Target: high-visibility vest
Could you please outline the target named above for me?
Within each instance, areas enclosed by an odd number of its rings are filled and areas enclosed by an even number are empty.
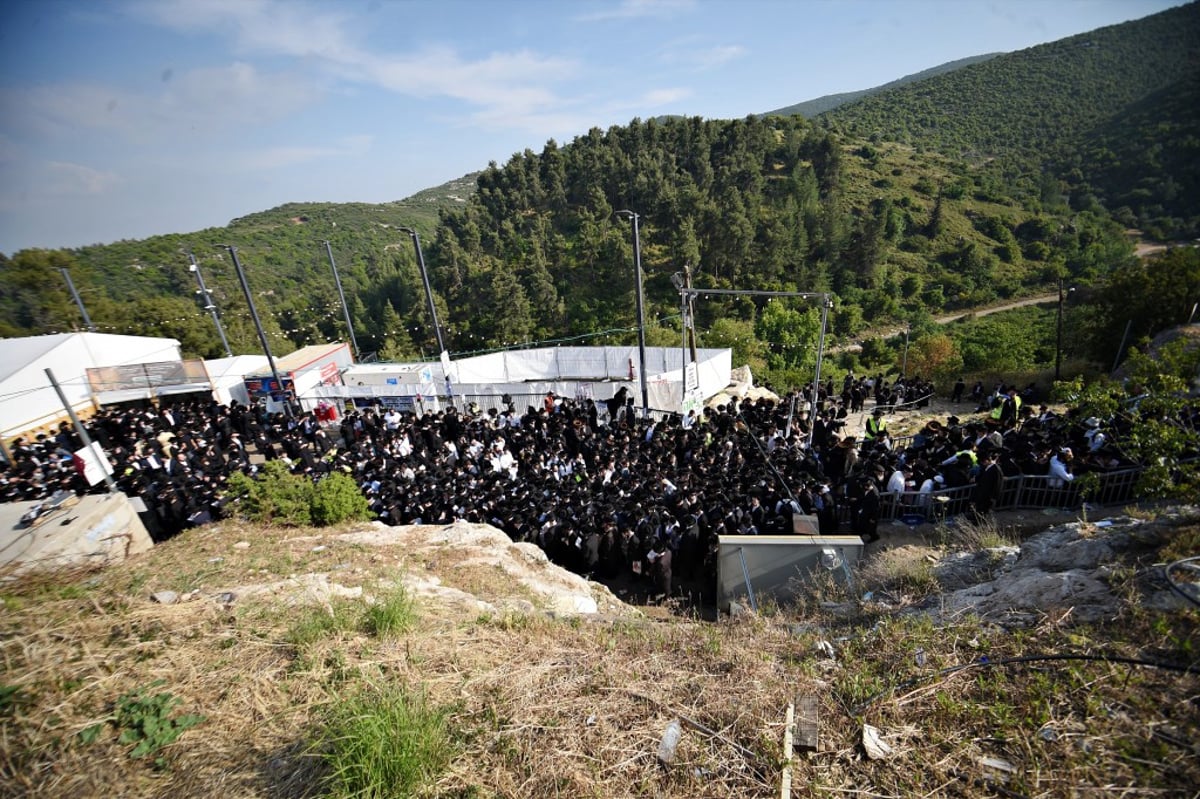
[[[973,450],[968,449],[956,453],[955,456],[957,458],[963,455],[967,455],[972,461],[972,465],[978,465],[978,457],[977,453]]]
[[[883,418],[871,416],[866,420],[866,431],[865,438],[869,439],[873,439],[886,431],[886,422]]]

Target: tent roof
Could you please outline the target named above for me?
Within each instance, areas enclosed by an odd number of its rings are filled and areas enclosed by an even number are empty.
[[[82,342],[89,356],[84,366],[116,365],[121,363],[138,362],[141,356],[152,343],[160,347],[164,344],[174,345],[175,352],[174,359],[178,359],[179,340],[162,337],[151,337],[83,332],[75,332],[5,339],[0,350],[0,382],[6,380],[59,348],[72,343]],[[112,357],[114,353],[122,353],[120,358]]]
[[[0,381],[5,380],[31,363],[36,361],[60,346],[68,342],[77,333],[64,333],[30,337],[5,339],[0,358]]]

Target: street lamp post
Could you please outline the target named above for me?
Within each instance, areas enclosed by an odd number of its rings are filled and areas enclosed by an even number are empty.
[[[336,287],[343,310],[345,319],[355,358],[361,358],[359,348],[357,344],[349,310],[346,301],[343,288],[331,248],[331,242],[325,239],[324,243],[335,280]]]
[[[445,387],[449,404],[454,406],[454,397],[449,370],[449,359],[437,313],[431,286],[418,234],[414,229],[406,227],[398,227],[400,231],[409,234],[414,244],[419,269],[437,342]]]
[[[438,345],[439,353],[444,353],[446,350],[429,279],[419,239],[418,233],[410,227],[400,227],[397,229],[410,235],[415,247],[419,269],[421,276]]]
[[[1063,327],[1064,305],[1065,294],[1064,289],[1064,280],[1059,276],[1057,284],[1058,291],[1056,335],[1055,377],[1054,378],[1057,383],[1061,378],[1061,362]],[[1074,291],[1073,287],[1068,291]]]
[[[904,336],[905,335],[903,356],[902,369],[902,378],[906,380],[907,376],[907,359],[911,329],[911,323],[905,330]]]
[[[59,269],[62,274],[67,284],[71,294],[80,311],[84,324],[88,331],[94,333],[96,329],[89,316],[79,294],[74,285],[67,268],[63,267]]]
[[[635,259],[636,285],[636,309],[638,325],[639,371],[640,387],[642,398],[643,419],[647,416],[649,411],[645,364],[645,329],[643,295],[643,276],[641,260],[639,222],[640,215],[630,210],[618,210],[617,215],[631,219],[633,224]]]
[[[285,390],[260,319],[243,269],[238,258],[236,246],[228,245],[221,246],[230,253],[232,259],[258,335],[274,379],[282,396],[286,415],[289,419],[293,418],[291,404],[287,399]]]
[[[189,270],[195,274],[197,279],[199,288],[198,292],[203,300],[205,310],[209,311],[228,357],[232,358],[233,354],[219,317],[217,309],[211,298],[203,278],[197,261],[193,253],[189,252],[190,265]]]

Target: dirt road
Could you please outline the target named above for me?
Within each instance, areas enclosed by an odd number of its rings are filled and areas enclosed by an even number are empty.
[[[1052,303],[1057,301],[1057,293],[1053,293],[1024,298],[993,306],[959,311],[935,317],[934,321],[939,324],[947,324],[972,315],[979,317],[1027,306]],[[831,347],[828,351],[832,354],[843,352],[861,352],[862,342],[873,338],[889,338],[904,333],[904,326],[892,327],[870,329],[859,334],[856,342]]]

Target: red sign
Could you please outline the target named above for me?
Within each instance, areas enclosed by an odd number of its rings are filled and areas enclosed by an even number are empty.
[[[322,366],[319,374],[323,383],[333,383],[339,378],[339,368],[336,363],[331,362]]]

